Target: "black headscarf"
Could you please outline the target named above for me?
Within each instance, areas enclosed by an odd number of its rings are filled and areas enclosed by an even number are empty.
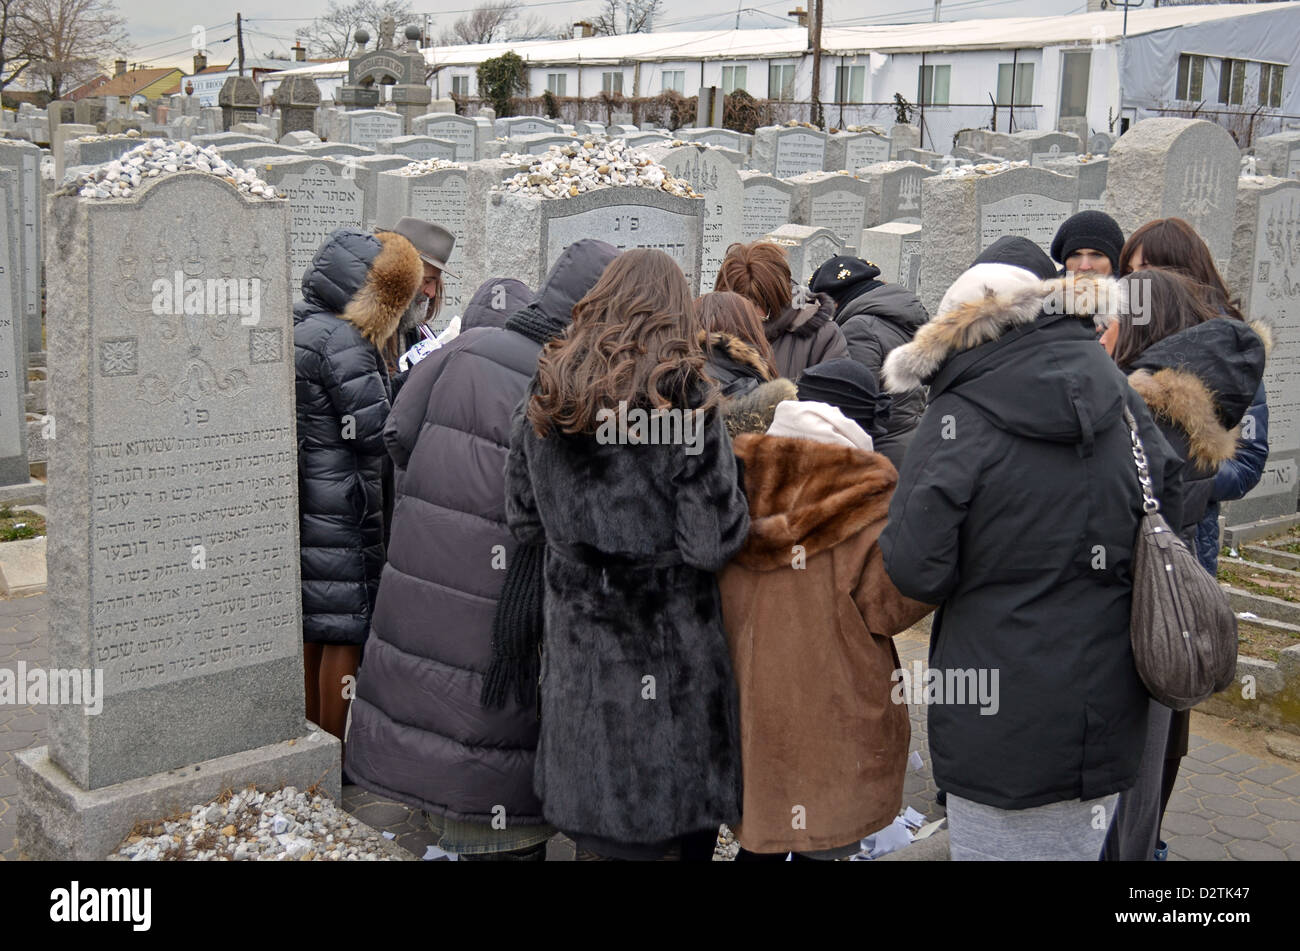
[[[890,395],[880,393],[874,375],[865,367],[850,357],[843,357],[817,364],[806,369],[797,380],[798,398],[802,401],[814,401],[826,403],[836,407],[874,439],[884,434],[891,407]]]

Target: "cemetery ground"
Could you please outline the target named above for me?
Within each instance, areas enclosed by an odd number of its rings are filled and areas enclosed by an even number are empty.
[[[1300,860],[1300,761],[1276,755],[1272,749],[1300,749],[1300,738],[1194,712],[1190,744],[1165,819],[1162,836],[1169,844],[1171,860]],[[14,753],[46,743],[46,711],[39,707],[0,707],[0,860],[19,860],[21,847],[14,838],[18,791],[13,766]],[[48,599],[44,594],[0,601],[0,664],[13,668],[22,660],[30,667],[48,665],[47,627]],[[343,808],[374,829],[388,832],[415,858],[422,858],[435,839],[418,811],[352,786],[343,786]],[[903,802],[932,820],[943,816],[929,762],[924,708],[911,706],[912,750],[921,752],[923,768],[907,772]],[[901,634],[896,640],[903,667],[927,659],[928,621]],[[548,859],[565,861],[573,859],[573,843],[558,835],[549,843]]]

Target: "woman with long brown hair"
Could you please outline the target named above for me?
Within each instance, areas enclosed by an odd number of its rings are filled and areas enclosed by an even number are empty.
[[[516,412],[506,475],[508,525],[521,544],[546,544],[543,651],[540,692],[541,734],[534,781],[547,821],[574,839],[581,858],[653,859],[677,856],[685,838],[713,838],[720,823],[737,819],[740,801],[737,698],[714,574],[740,549],[748,531],[748,510],[697,334],[689,288],[673,260],[658,250],[632,250],[613,260],[593,289],[574,308],[571,328],[544,348],[530,395]]]
[[[1182,463],[1182,516],[1169,524],[1191,549],[1195,545],[1197,528],[1207,511],[1219,468],[1238,452],[1239,425],[1260,385],[1264,364],[1264,343],[1242,320],[1222,316],[1206,286],[1175,270],[1155,267],[1131,271],[1119,280],[1130,305],[1107,325],[1100,341],[1144,401],[1165,438]],[[1159,838],[1162,815],[1187,746],[1189,714],[1176,713],[1153,700],[1149,702],[1148,732],[1136,784],[1123,794],[1106,842],[1106,859],[1144,861],[1166,858],[1168,849]],[[1126,247],[1121,260],[1129,262],[1143,252]],[[1129,241],[1140,241],[1141,228]]]
[[[715,290],[735,292],[749,299],[758,309],[765,335],[773,351],[775,368],[781,376],[794,379],[807,367],[849,354],[843,333],[834,321],[835,303],[829,295],[813,293],[808,288],[794,285],[786,253],[781,246],[768,242],[755,242],[750,244],[733,244],[728,250],[715,282]]]

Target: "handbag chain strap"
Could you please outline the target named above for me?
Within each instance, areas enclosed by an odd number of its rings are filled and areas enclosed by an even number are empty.
[[[1154,514],[1160,512],[1160,504],[1154,495],[1152,482],[1149,471],[1148,462],[1144,447],[1138,432],[1137,422],[1129,409],[1125,407],[1123,412],[1125,421],[1129,429],[1132,447],[1132,455],[1138,471],[1138,477],[1143,498],[1143,510],[1148,514]]]

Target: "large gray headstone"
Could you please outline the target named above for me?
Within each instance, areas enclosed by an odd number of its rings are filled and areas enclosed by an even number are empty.
[[[94,789],[288,739],[304,733],[302,681],[293,352],[285,202],[247,199],[219,178],[195,172],[161,178],[131,198],[103,202],[64,196],[53,201],[49,254],[61,264],[50,277],[51,323],[60,329],[50,342],[51,403],[59,431],[50,448],[50,654],[59,666],[104,669],[105,705],[97,717],[74,707],[51,707],[51,757],[83,788]],[[217,296],[216,277],[230,278],[242,309]],[[202,308],[193,307],[194,289],[202,289]],[[205,224],[196,221],[193,209],[204,208]]]
[[[922,225],[896,221],[891,221],[870,228],[864,229],[859,242],[858,256],[874,264],[881,269],[880,280],[902,284],[919,295],[922,257]]]
[[[935,170],[942,170],[944,156],[930,150],[918,149],[896,149],[894,153],[895,160],[912,162],[923,165]]]
[[[922,214],[923,180],[935,174],[932,169],[914,162],[891,161],[873,164],[857,169],[855,175],[867,185],[866,223],[868,227],[891,221],[902,221],[920,225]]]
[[[1300,182],[1273,177],[1239,178],[1230,268],[1223,273],[1230,276],[1232,292],[1240,295],[1242,309],[1249,319],[1269,325],[1274,340],[1264,375],[1269,411],[1269,456],[1261,481],[1244,499],[1227,504],[1225,513],[1230,525],[1295,513],[1300,499],[1300,479],[1296,476],[1300,461]]]
[[[493,122],[493,131],[497,137],[506,138],[525,135],[546,133],[557,134],[563,134],[559,122],[542,117],[530,116],[498,118]]]
[[[1044,161],[1038,166],[1054,172],[1069,175],[1075,178],[1078,184],[1077,211],[1093,210],[1105,211],[1105,192],[1109,161],[1105,158],[1087,155],[1082,155]]]
[[[711,291],[728,246],[743,239],[743,219],[744,189],[734,164],[722,155],[722,150],[696,145],[676,147],[653,147],[647,150],[657,163],[668,169],[674,176],[688,181],[693,189],[705,199],[705,218],[703,224],[700,281],[701,292]]]
[[[795,187],[792,223],[831,230],[844,248],[854,248],[866,221],[868,184],[852,176],[835,172],[810,172],[787,179]]]
[[[682,140],[720,146],[738,151],[748,159],[752,153],[753,135],[722,128],[710,127],[689,127],[676,130],[675,136]]]
[[[400,115],[382,110],[363,109],[340,112],[336,116],[338,137],[340,141],[371,148],[376,148],[378,141],[404,135],[404,121]]]
[[[1077,183],[1070,177],[1035,168],[1019,166],[992,174],[938,175],[923,180],[923,256],[921,286],[921,302],[933,313],[947,288],[970,265],[981,251],[1003,235],[1018,235],[1031,239],[1047,253],[1057,229],[1075,210]]]
[[[794,186],[786,181],[767,174],[751,170],[740,173],[744,191],[744,200],[742,220],[742,240],[752,242],[790,222],[794,213]]]
[[[17,206],[11,212],[14,222],[21,222],[20,265],[15,277],[20,287],[19,297],[27,352],[42,351],[41,285],[43,236],[42,185],[40,175],[41,150],[34,145],[16,140],[0,140],[0,167],[12,170],[16,177],[18,192]]]
[[[543,133],[530,133],[512,136],[507,140],[506,151],[519,154],[540,155],[549,151],[552,146],[557,146],[561,148],[574,144],[574,138],[563,134]]]
[[[317,250],[330,233],[342,227],[363,227],[365,197],[354,171],[340,162],[316,157],[300,158],[285,157],[266,160],[259,170],[260,177],[288,196],[291,211],[289,235],[290,272],[294,288],[298,287]]]
[[[233,132],[219,132],[210,134],[205,133],[197,136],[193,140],[195,144],[220,148],[229,146],[250,144],[257,145],[266,145],[266,140],[259,136],[255,136]]]
[[[1224,127],[1208,121],[1173,118],[1159,118],[1140,121],[1117,141],[1108,155],[1107,210],[1127,235],[1149,220],[1177,216],[1189,222],[1207,244],[1222,270],[1227,266],[1231,250],[1232,235],[1241,153]]]
[[[1300,179],[1300,131],[1290,131],[1259,138],[1255,144],[1259,173],[1284,178]]]
[[[853,132],[841,131],[828,136],[826,143],[825,170],[830,171],[846,170],[851,173],[861,167],[887,161],[891,155],[891,143],[889,138],[870,132]]]
[[[473,162],[485,156],[486,143],[493,137],[492,123],[485,119],[435,113],[417,117],[411,121],[413,133],[451,142],[456,146],[453,160],[459,162]]]
[[[425,135],[408,135],[380,141],[377,145],[378,153],[404,156],[414,160],[440,159],[454,162],[457,150],[454,142]]]
[[[94,136],[98,134],[94,126],[72,123],[63,123],[54,131],[54,139],[51,145],[51,153],[54,159],[55,169],[55,182],[61,182],[65,171],[65,149],[67,144],[81,137]]]
[[[835,234],[825,228],[816,228],[795,224],[787,224],[762,237],[762,241],[777,244],[786,252],[793,280],[796,284],[804,285],[819,266],[829,259],[845,252],[844,245]]]
[[[464,278],[465,237],[468,197],[468,173],[465,167],[441,169],[411,176],[398,169],[378,173],[377,226],[391,229],[404,215],[438,224],[450,231],[456,239],[452,254],[447,263],[452,273],[444,273],[444,309],[449,313],[460,313],[475,288],[466,288]]]
[[[234,165],[247,168],[253,168],[266,159],[271,158],[297,156],[303,154],[295,148],[274,143],[269,141],[250,143],[219,147],[218,151],[221,156]]]
[[[891,127],[890,133],[891,147],[891,158],[905,158],[898,153],[904,149],[921,149],[921,137],[919,127],[905,124],[896,124]]]
[[[800,127],[761,127],[754,132],[752,163],[755,169],[766,172],[780,178],[788,178],[808,172],[824,170],[827,135],[819,130]]]
[[[705,201],[701,198],[684,198],[651,188],[606,186],[566,199],[542,199],[530,194],[496,191],[489,195],[485,222],[488,239],[485,275],[513,275],[536,288],[566,246],[582,238],[602,239],[620,249],[653,248],[666,252],[681,268],[694,294],[699,292],[701,244]]]

